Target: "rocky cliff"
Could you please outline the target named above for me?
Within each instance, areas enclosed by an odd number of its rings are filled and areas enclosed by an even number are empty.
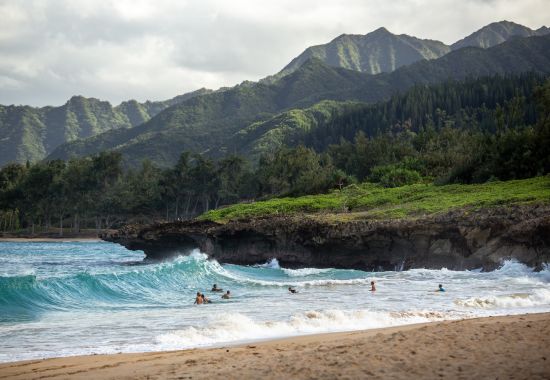
[[[499,207],[487,209],[454,211],[447,214],[403,220],[363,220],[357,215],[350,214],[336,215],[294,215],[231,221],[225,224],[200,221],[177,222],[142,226],[128,226],[116,232],[103,236],[104,240],[119,243],[133,250],[143,250],[149,258],[160,259],[197,248],[221,262],[240,264],[262,263],[275,257],[283,267],[322,267],[351,268],[365,270],[393,270],[419,268],[473,269],[482,267],[486,270],[496,269],[505,259],[515,259],[537,269],[550,261],[550,206],[545,205]]]

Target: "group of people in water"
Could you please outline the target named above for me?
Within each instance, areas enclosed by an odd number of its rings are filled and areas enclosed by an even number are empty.
[[[194,304],[206,304],[211,303],[211,300],[204,295],[204,293],[197,292]],[[223,292],[223,289],[217,287],[217,284],[213,284],[211,292]],[[229,290],[220,297],[223,299],[231,299],[231,294]],[[371,287],[370,291],[375,293],[376,289],[375,280],[370,282]],[[294,294],[299,293],[294,287],[290,286],[288,289],[289,293]],[[446,292],[442,284],[439,284],[437,292]]]
[[[213,302],[208,298],[206,297],[204,293],[197,292],[194,304],[207,304]],[[229,299],[231,298],[231,294],[230,290],[228,290],[220,297],[223,299]],[[217,287],[217,284],[214,284],[211,290],[213,292],[223,292],[223,289]]]

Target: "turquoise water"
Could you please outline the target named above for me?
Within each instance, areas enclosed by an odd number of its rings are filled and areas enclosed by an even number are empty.
[[[368,273],[364,271],[310,268],[295,270],[280,268],[276,260],[254,266],[241,266],[217,263],[197,251],[182,255],[170,261],[153,263],[144,261],[144,253],[129,251],[118,245],[102,242],[72,243],[0,243],[0,361],[7,361],[82,354],[151,351],[230,344],[239,342],[312,333],[376,328],[411,323],[468,317],[550,311],[550,271],[536,273],[519,263],[505,261],[502,268],[494,272],[433,270],[418,269],[409,271]],[[234,295],[231,300],[222,300],[219,293],[208,292],[214,282]],[[204,292],[214,303],[205,305],[192,305],[197,291]],[[442,282],[447,291],[441,294],[433,290]],[[377,282],[377,292],[369,292],[371,279]],[[299,290],[299,294],[289,294],[287,287],[293,285]]]

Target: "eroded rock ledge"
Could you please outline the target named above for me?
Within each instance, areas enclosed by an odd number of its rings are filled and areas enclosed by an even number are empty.
[[[225,224],[200,221],[175,222],[142,226],[129,225],[116,232],[101,236],[105,240],[118,243],[132,250],[143,250],[149,258],[160,259],[185,252],[196,248],[221,262],[245,265],[265,262],[276,257],[282,266],[291,268],[306,267],[329,267],[368,270],[388,270],[422,268],[472,269],[482,267],[486,270],[496,269],[505,259],[514,259],[540,270],[546,262],[550,262],[550,205],[531,205],[526,206],[507,206],[477,210],[462,210],[440,215],[401,220],[364,220],[345,217],[313,215],[276,216],[232,221]]]

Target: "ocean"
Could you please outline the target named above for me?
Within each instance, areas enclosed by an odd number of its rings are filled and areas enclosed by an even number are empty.
[[[118,245],[104,242],[78,242],[28,243],[0,242],[0,362],[88,354],[155,351],[226,345],[268,339],[317,333],[368,329],[432,321],[550,311],[550,269],[535,272],[520,263],[504,261],[501,268],[493,272],[414,269],[406,271],[379,272],[333,269],[288,269],[280,267],[276,259],[252,267],[219,263],[196,250],[164,262],[146,262],[144,253],[130,251]],[[196,291],[204,292],[213,302],[203,305],[194,305]],[[220,293],[209,292],[214,283],[234,296],[222,301]],[[377,292],[370,292],[370,281],[376,281]],[[296,287],[298,293],[290,294],[288,286]],[[440,283],[447,292],[435,292]]]

